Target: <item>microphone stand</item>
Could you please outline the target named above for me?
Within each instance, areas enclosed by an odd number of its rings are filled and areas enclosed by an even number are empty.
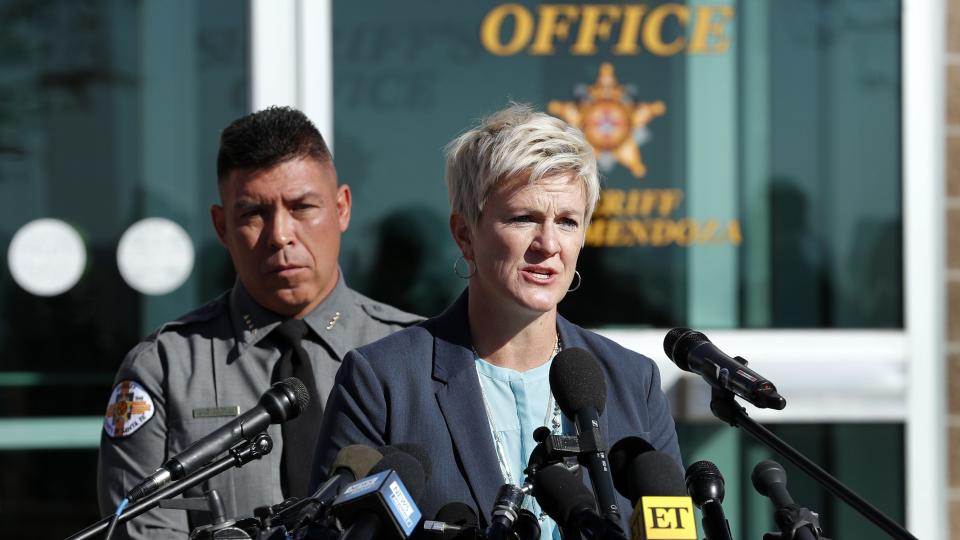
[[[831,493],[840,498],[860,514],[879,527],[892,538],[899,540],[918,540],[910,532],[877,509],[838,480],[763,426],[751,419],[735,399],[735,395],[729,390],[712,387],[711,410],[716,417],[734,427],[743,429],[759,441],[791,461]]]
[[[186,476],[179,481],[166,486],[151,495],[132,504],[117,519],[117,525],[125,523],[153,508],[158,505],[161,500],[171,498],[212,477],[234,467],[240,467],[255,459],[259,459],[270,452],[273,448],[273,441],[265,432],[229,450],[227,455]],[[84,540],[105,531],[109,525],[112,516],[107,516],[96,523],[69,537],[65,540]]]

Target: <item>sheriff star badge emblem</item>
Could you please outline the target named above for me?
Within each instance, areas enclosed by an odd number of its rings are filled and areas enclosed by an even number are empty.
[[[646,168],[641,158],[640,147],[651,138],[647,124],[655,118],[665,114],[666,106],[662,101],[640,102],[635,99],[635,89],[619,84],[612,63],[603,63],[600,67],[597,80],[590,86],[580,85],[575,89],[576,101],[561,101],[553,100],[548,103],[548,112],[581,129],[597,154],[599,167],[608,172],[617,162],[628,169],[636,179],[646,175]]]

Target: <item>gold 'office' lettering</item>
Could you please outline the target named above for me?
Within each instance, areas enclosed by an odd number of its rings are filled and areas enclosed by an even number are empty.
[[[697,8],[696,22],[688,51],[692,53],[704,53],[708,52],[719,53],[726,52],[729,48],[730,44],[725,32],[727,24],[731,22],[734,14],[733,7],[726,5],[704,5]],[[711,48],[709,44],[710,37],[715,40]]]
[[[571,49],[571,53],[577,55],[594,55],[598,53],[597,42],[598,38],[609,42],[615,23],[621,18],[621,10],[619,5],[584,5],[577,39]]]
[[[641,53],[640,43],[646,51],[656,56],[668,56],[685,52],[689,54],[720,53],[729,51],[730,41],[727,31],[733,20],[735,9],[730,5],[710,5],[698,6],[693,10],[684,3],[667,3],[651,8],[644,4],[539,4],[535,13],[525,6],[517,3],[505,3],[495,7],[486,14],[481,23],[480,37],[483,47],[493,55],[510,56],[526,51],[530,55],[554,55],[566,45],[567,52],[576,55],[595,55],[601,52],[600,44],[610,44],[610,52],[616,55],[636,55]],[[675,21],[678,32],[675,36],[665,37],[665,27],[672,29]]]
[[[481,42],[488,51],[496,55],[503,56],[513,55],[524,49],[528,44],[533,33],[534,25],[533,15],[523,6],[519,4],[503,4],[488,13],[481,26]],[[512,37],[507,43],[503,43],[500,38],[503,24],[508,17],[512,17],[514,21],[514,29]]]
[[[554,37],[564,41],[569,37],[571,26],[577,19],[579,9],[576,5],[562,4],[553,5],[549,4],[541,4],[539,8],[539,22],[536,36],[529,52],[535,55],[551,55],[555,53],[554,44]]]
[[[663,25],[666,18],[672,16],[676,17],[681,27],[686,27],[689,17],[689,7],[679,4],[663,4],[651,11],[646,20],[643,33],[643,44],[652,53],[659,56],[668,56],[676,54],[682,51],[686,45],[686,40],[683,36],[679,36],[669,43],[663,42]]]
[[[646,6],[642,5],[627,5],[623,7],[623,13],[622,22],[619,39],[612,53],[619,55],[635,55],[639,53],[638,42],[639,42],[640,22],[646,10]]]

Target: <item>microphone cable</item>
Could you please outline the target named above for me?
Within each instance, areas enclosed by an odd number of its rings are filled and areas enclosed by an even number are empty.
[[[114,514],[112,517],[107,530],[104,537],[104,540],[109,540],[111,539],[117,525],[120,516],[129,504],[129,499],[125,497],[120,501]]]

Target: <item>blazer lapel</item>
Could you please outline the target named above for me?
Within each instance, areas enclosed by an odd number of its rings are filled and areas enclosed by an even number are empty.
[[[482,397],[472,351],[466,312],[466,292],[453,306],[439,318],[434,343],[434,379],[447,383],[436,392],[436,397],[451,437],[457,458],[483,522],[487,520],[503,480],[482,402]]]

